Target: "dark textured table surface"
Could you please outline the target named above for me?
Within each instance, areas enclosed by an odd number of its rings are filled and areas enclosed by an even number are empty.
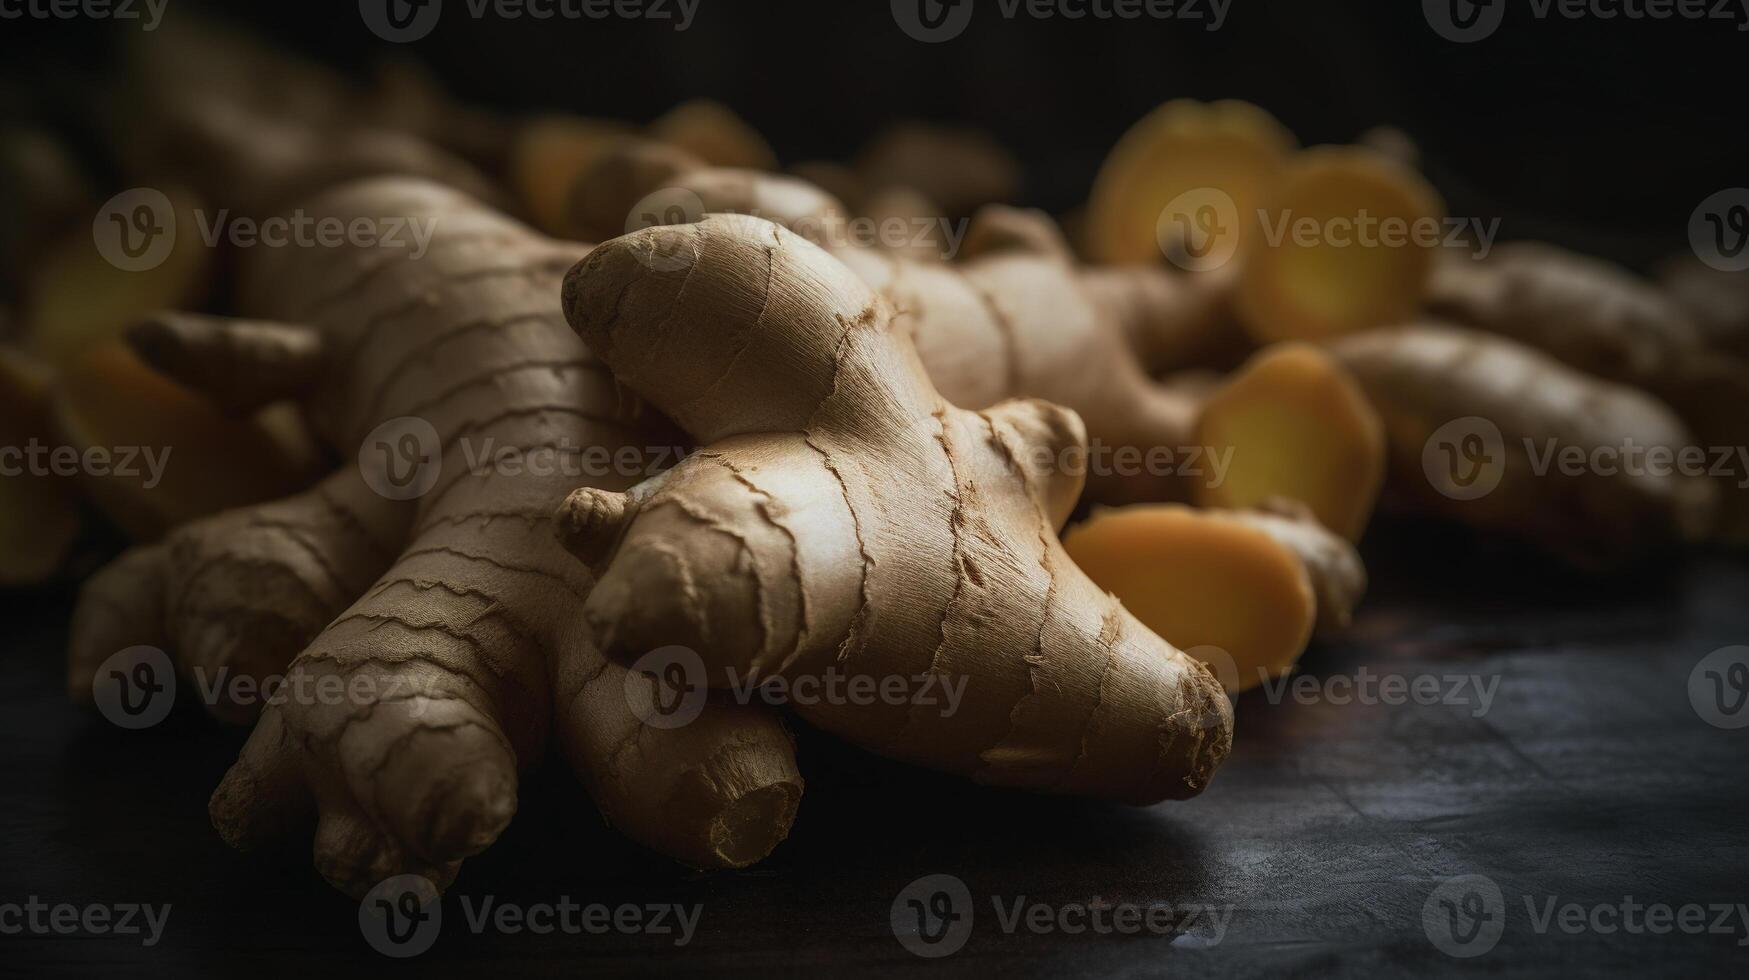
[[[1236,751],[1203,797],[1141,810],[989,792],[863,757],[803,734],[808,792],[792,836],[767,863],[747,873],[689,874],[610,833],[562,771],[534,776],[517,819],[499,845],[468,864],[445,902],[436,946],[412,961],[384,960],[361,937],[357,904],[332,891],[311,871],[306,840],[272,854],[236,855],[210,832],[204,804],[241,740],[189,711],[145,733],[125,733],[64,701],[59,661],[70,600],[58,592],[5,600],[10,635],[1,661],[0,902],[171,904],[161,941],[147,949],[138,938],[0,934],[0,972],[329,974],[384,970],[476,974],[884,975],[911,967],[946,975],[1159,976],[1295,974],[1742,975],[1749,963],[1749,800],[1749,731],[1710,724],[1690,701],[1689,675],[1710,652],[1749,641],[1749,567],[1715,558],[1648,570],[1635,581],[1590,584],[1511,550],[1480,550],[1467,534],[1419,528],[1383,528],[1367,543],[1376,589],[1349,641],[1310,652],[1297,685],[1240,700]],[[700,909],[696,935],[679,948],[673,935],[471,932],[466,913],[490,895],[498,903],[675,903]],[[959,877],[971,898],[969,938],[955,954],[926,964],[895,939],[889,911],[906,885],[930,873]],[[1049,907],[1039,920],[1078,926],[1077,904],[1172,905],[1170,930],[1127,935],[1003,928],[1014,903]],[[1687,905],[1707,906],[1700,932],[1679,929]],[[1466,959],[1441,951],[1454,927]]]

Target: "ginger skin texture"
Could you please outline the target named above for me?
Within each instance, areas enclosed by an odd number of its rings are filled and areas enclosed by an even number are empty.
[[[599,162],[572,197],[580,226],[607,234],[633,220],[662,224],[670,202],[685,201],[687,210],[762,215],[823,247],[882,295],[896,312],[898,328],[910,335],[933,382],[949,403],[978,410],[1012,398],[1042,398],[1079,413],[1097,453],[1086,486],[1089,499],[1105,504],[1193,500],[1226,506],[1253,506],[1270,496],[1304,501],[1337,532],[1356,537],[1370,514],[1385,464],[1376,420],[1339,365],[1312,352],[1285,359],[1307,365],[1291,386],[1235,385],[1212,396],[1224,424],[1212,425],[1200,394],[1155,383],[1151,373],[1237,360],[1244,354],[1225,299],[1231,279],[1181,276],[1161,267],[1086,268],[1076,264],[1055,225],[1041,213],[991,205],[975,216],[957,262],[920,262],[843,240],[844,207],[829,195],[795,178],[707,167],[667,147],[628,143]],[[1234,494],[1214,487],[1209,457],[1230,452],[1236,472],[1258,477]],[[1303,414],[1308,403],[1341,409],[1306,442]],[[1201,436],[1214,431],[1245,436],[1247,443],[1210,445]],[[1282,465],[1311,455],[1356,465]],[[1175,466],[1149,464],[1149,454],[1170,453]]]
[[[1666,447],[1673,450],[1692,444],[1692,436],[1670,409],[1641,391],[1592,378],[1527,347],[1493,335],[1446,326],[1420,325],[1351,335],[1331,343],[1330,350],[1352,372],[1383,419],[1390,447],[1391,485],[1414,510],[1533,540],[1582,568],[1603,570],[1704,537],[1711,529],[1717,503],[1716,488],[1705,478],[1622,467],[1569,472],[1538,455],[1579,449],[1588,460],[1599,447]],[[1436,441],[1433,436],[1454,420],[1462,430]],[[1490,425],[1499,431],[1499,446],[1487,446]]]
[[[572,494],[560,519],[570,545],[600,576],[583,614],[609,657],[623,661],[670,643],[696,650],[712,685],[834,672],[881,679],[930,677],[965,690],[957,711],[924,702],[796,705],[804,719],[880,755],[972,777],[977,783],[1144,803],[1199,793],[1231,747],[1231,709],[1215,676],[1151,632],[1086,578],[1062,550],[1056,534],[1081,490],[1081,477],[1049,465],[1063,448],[1080,445],[1085,437],[1075,413],[1038,401],[1008,401],[978,413],[955,408],[938,393],[884,298],[830,254],[774,224],[742,215],[714,215],[697,224],[654,227],[602,244],[565,281],[565,308],[573,326],[625,384],[681,425],[702,447],[675,468],[624,493],[589,487]]]
[[[1430,306],[1438,314],[1536,348],[1573,367],[1609,381],[1640,388],[1674,408],[1702,447],[1749,446],[1749,360],[1718,348],[1717,334],[1706,329],[1675,300],[1621,267],[1542,244],[1512,242],[1479,263],[1458,257],[1440,265]],[[1720,538],[1739,547],[1749,545],[1749,492],[1737,485],[1742,475],[1733,470],[1715,481],[1721,494]]]
[[[111,653],[140,643],[169,647],[183,672],[286,673],[289,696],[265,707],[238,761],[211,799],[211,817],[226,841],[244,849],[314,825],[316,867],[337,887],[357,895],[392,873],[421,873],[444,888],[465,858],[492,844],[515,813],[520,773],[556,740],[609,822],[635,839],[696,867],[741,866],[763,858],[786,834],[802,789],[790,737],[767,709],[712,702],[686,727],[654,728],[656,686],[604,660],[582,612],[595,581],[556,541],[551,515],[577,483],[560,468],[470,466],[466,447],[507,447],[522,452],[674,445],[674,432],[621,394],[602,363],[579,343],[559,312],[560,278],[587,248],[546,239],[454,191],[414,179],[384,178],[344,185],[305,204],[308,214],[347,221],[390,214],[433,223],[437,231],[422,257],[393,245],[253,250],[240,292],[241,321],[233,334],[210,322],[153,331],[146,351],[198,378],[200,366],[256,353],[319,350],[322,363],[300,401],[344,466],[306,494],[185,525],[161,544],[134,550],[88,582],[74,620],[69,685],[75,698],[91,699],[93,670]],[[371,489],[397,460],[435,477],[427,493],[404,500]],[[387,457],[414,437],[371,435],[387,420],[422,418],[435,436],[409,457]],[[341,700],[299,697],[300,683],[335,677],[349,693]],[[257,705],[227,702],[211,707],[224,718],[245,719]],[[309,343],[261,343],[264,322],[280,341],[301,330]],[[641,474],[598,478],[605,490],[628,488]],[[223,355],[192,347],[229,345]]]

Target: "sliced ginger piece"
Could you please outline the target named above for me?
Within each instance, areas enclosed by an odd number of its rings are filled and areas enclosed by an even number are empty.
[[[1133,615],[1168,642],[1210,665],[1230,695],[1247,690],[1289,671],[1309,642],[1318,613],[1314,591],[1305,567],[1293,551],[1260,528],[1217,512],[1200,512],[1181,505],[1140,505],[1097,511],[1090,520],[1069,530],[1063,541],[1067,552],[1095,584],[1116,596]]]
[[[4,450],[27,451],[32,440],[43,441],[46,435],[46,408],[50,376],[46,367],[22,351],[0,346],[0,453],[4,470],[0,472],[0,587],[28,586],[45,582],[61,569],[82,525],[74,491],[65,481],[30,471],[24,459]]]
[[[1162,260],[1161,224],[1181,218],[1205,240],[1195,246],[1198,255],[1230,256],[1248,244],[1259,230],[1254,219],[1298,144],[1292,134],[1267,112],[1243,101],[1229,100],[1206,103],[1178,99],[1161,106],[1128,129],[1108,156],[1095,181],[1087,211],[1085,246],[1091,260],[1104,263],[1153,263]],[[1234,214],[1214,215],[1218,222],[1201,221],[1201,204],[1220,199],[1212,195],[1191,193],[1207,189],[1220,192],[1233,204]],[[1164,215],[1177,201],[1178,208],[1199,205],[1180,217]]]
[[[1298,339],[1315,340],[1408,321],[1424,303],[1431,285],[1437,248],[1445,231],[1443,201],[1419,174],[1373,150],[1356,147],[1323,147],[1303,152],[1287,169],[1259,218],[1267,233],[1254,240],[1241,272],[1236,301],[1241,320],[1258,342]]]
[[[776,169],[778,159],[768,142],[749,124],[725,105],[709,99],[696,99],[680,104],[650,124],[649,133],[652,137],[687,151],[713,166],[767,171]]]
[[[49,247],[27,285],[24,319],[27,344],[33,352],[62,368],[90,348],[119,338],[127,327],[150,311],[170,307],[195,308],[212,275],[212,250],[203,243],[199,201],[187,192],[170,188],[163,193],[174,213],[173,239],[168,254],[157,266],[132,272],[111,263],[98,249],[91,226],[75,227]]]
[[[1382,422],[1353,376],[1331,356],[1308,344],[1275,344],[1256,355],[1225,385],[1203,402],[1196,442],[1218,456],[1230,452],[1230,464],[1223,480],[1198,483],[1194,501],[1201,506],[1241,509],[1263,506],[1283,497],[1307,506],[1317,521],[1350,541],[1357,540],[1368,523],[1384,479],[1387,447]]]
[[[574,116],[551,115],[538,117],[523,124],[513,140],[509,154],[509,179],[518,199],[536,225],[550,234],[570,237],[574,234],[568,209],[572,190],[578,178],[620,139],[629,133],[627,127],[617,123]]]
[[[90,499],[123,530],[138,540],[154,540],[172,527],[198,517],[291,494],[318,477],[320,465],[301,430],[288,426],[282,414],[269,409],[251,419],[230,419],[208,401],[156,373],[120,343],[97,346],[62,372],[52,402],[52,425],[61,444],[78,450],[81,459],[100,461],[94,466],[79,466]]]

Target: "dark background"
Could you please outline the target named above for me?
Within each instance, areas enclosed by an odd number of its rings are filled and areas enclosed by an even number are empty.
[[[986,128],[1027,163],[1027,202],[1062,211],[1082,201],[1099,161],[1125,128],[1168,97],[1244,98],[1270,109],[1307,144],[1348,141],[1381,122],[1401,126],[1422,145],[1430,174],[1456,216],[1504,219],[1503,238],[1547,238],[1641,266],[1686,247],[1686,223],[1696,204],[1715,191],[1749,182],[1749,122],[1742,108],[1749,39],[1732,21],[1534,18],[1523,0],[1510,0],[1505,22],[1493,36],[1472,45],[1448,42],[1430,29],[1418,0],[1232,0],[1223,29],[1208,33],[1200,21],[1004,19],[996,0],[978,0],[969,29],[948,43],[920,44],[898,29],[887,0],[701,0],[689,31],[675,32],[667,21],[472,19],[463,0],[449,0],[434,32],[410,45],[386,45],[363,27],[356,2],[199,4],[196,0],[169,0],[168,17],[208,11],[248,24],[285,45],[360,74],[385,53],[426,61],[461,97],[508,111],[559,109],[644,122],[689,97],[710,96],[731,105],[772,141],[784,161],[848,157],[885,123],[913,116]],[[49,80],[72,64],[101,67],[108,24],[0,20],[13,79],[24,85],[26,110],[49,111],[68,96]]]

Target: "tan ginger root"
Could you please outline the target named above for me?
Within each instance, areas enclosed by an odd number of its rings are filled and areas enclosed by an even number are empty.
[[[1584,568],[1604,569],[1701,537],[1711,528],[1716,492],[1708,480],[1636,467],[1572,467],[1560,459],[1577,452],[1590,461],[1600,448],[1618,450],[1627,445],[1668,452],[1690,444],[1692,437],[1668,407],[1641,392],[1586,376],[1529,348],[1492,335],[1439,325],[1359,333],[1333,342],[1331,352],[1352,371],[1383,419],[1390,447],[1392,488],[1416,509],[1488,531],[1508,532],[1537,542]]]
[[[869,202],[886,192],[905,191],[937,206],[928,214],[968,215],[983,205],[1010,201],[1020,192],[1023,171],[1015,158],[989,135],[975,129],[911,121],[893,125],[878,135],[859,155],[855,169],[865,193],[855,202],[862,213],[875,213]]]
[[[649,124],[650,136],[702,159],[713,166],[771,171],[777,167],[777,156],[760,133],[725,105],[710,99],[694,99],[677,106]]]
[[[1300,153],[1284,170],[1255,219],[1259,232],[1244,255],[1235,302],[1241,319],[1259,343],[1292,339],[1315,340],[1408,321],[1426,299],[1444,229],[1444,204],[1430,185],[1412,169],[1377,152],[1359,147],[1320,147]]]
[[[1749,361],[1716,349],[1705,331],[1670,297],[1620,267],[1543,244],[1515,243],[1499,247],[1484,261],[1455,258],[1441,264],[1429,307],[1437,314],[1533,346],[1574,367],[1604,379],[1641,388],[1673,407],[1695,436],[1694,449],[1707,455],[1749,445]],[[1728,541],[1749,545],[1749,492],[1738,485],[1748,475],[1735,466],[1717,480],[1722,494],[1720,535]]]
[[[287,673],[286,697],[265,707],[241,757],[211,800],[212,820],[226,840],[245,849],[315,822],[315,864],[333,884],[357,895],[392,873],[422,873],[443,888],[465,858],[490,845],[514,814],[519,775],[555,737],[610,822],[636,839],[697,867],[739,866],[761,859],[786,833],[802,790],[789,737],[768,710],[711,702],[684,728],[645,726],[659,711],[657,685],[604,661],[580,612],[594,581],[556,542],[550,515],[577,483],[564,466],[534,467],[541,455],[673,445],[674,434],[625,397],[565,323],[558,307],[560,277],[585,248],[548,240],[456,193],[422,181],[383,179],[347,185],[304,205],[311,218],[350,221],[388,214],[436,224],[426,253],[395,246],[253,250],[239,301],[246,320],[233,340],[211,329],[171,331],[147,347],[168,363],[209,364],[214,355],[174,347],[231,343],[236,358],[255,348],[261,321],[312,332],[325,365],[301,404],[346,464],[311,492],[184,526],[161,544],[135,550],[89,582],[76,615],[68,676],[73,695],[89,699],[95,667],[114,652],[139,643],[168,644],[184,672]],[[506,451],[532,462],[527,466],[480,466],[469,456]],[[340,699],[297,696],[318,684],[359,692]],[[226,698],[218,713],[244,715],[259,702]],[[630,487],[642,471],[600,479],[605,489]]]
[[[1229,490],[1214,486],[1205,502],[1248,508],[1272,496],[1302,500],[1342,535],[1359,535],[1377,492],[1384,452],[1370,410],[1336,365],[1311,353],[1297,354],[1269,371],[1294,380],[1293,385],[1238,384],[1212,414],[1201,409],[1202,397],[1154,384],[1131,348],[1146,347],[1155,363],[1211,348],[1209,322],[1223,317],[1219,300],[1164,268],[1088,269],[1078,268],[1048,217],[993,205],[974,218],[957,263],[914,262],[843,240],[843,206],[803,181],[746,171],[704,167],[667,147],[625,146],[604,158],[574,195],[575,212],[584,228],[604,231],[620,226],[671,223],[670,206],[683,201],[680,212],[760,214],[825,247],[889,300],[941,393],[953,404],[976,409],[1017,397],[1037,397],[1063,405],[1080,413],[1099,454],[1089,478],[1089,497],[1107,503],[1192,499],[1199,485],[1219,480],[1211,455],[1229,461],[1246,479]],[[1199,426],[1257,442],[1214,446],[1202,441]],[[1331,413],[1313,427],[1304,416],[1306,410]]]
[[[1098,511],[1064,535],[1064,549],[1098,586],[1114,595],[1151,630],[1212,668],[1230,694],[1240,693],[1291,670],[1316,629],[1327,636],[1345,628],[1365,588],[1365,571],[1351,545],[1308,518],[1242,511],[1198,511],[1179,505],[1139,505]]]
[[[1179,99],[1160,106],[1129,129],[1110,152],[1095,181],[1087,209],[1084,244],[1088,257],[1097,263],[1154,264],[1163,260],[1163,247],[1192,249],[1187,260],[1228,256],[1248,247],[1259,231],[1252,216],[1261,208],[1298,143],[1290,132],[1264,110],[1247,103],[1230,100],[1207,103]]]
[[[697,650],[712,685],[839,672],[851,677],[931,679],[964,686],[958,711],[918,703],[796,705],[809,722],[886,756],[970,776],[980,783],[1146,803],[1201,791],[1231,745],[1231,711],[1214,676],[1150,632],[1084,577],[1063,552],[1055,534],[1079,493],[1080,477],[1047,463],[1085,438],[1074,413],[1037,401],[1006,402],[979,414],[954,408],[937,393],[883,298],[826,252],[773,224],[746,216],[716,215],[696,225],[655,227],[603,244],[566,279],[565,307],[573,326],[625,384],[681,424],[703,447],[669,472],[620,494],[586,487],[571,496],[562,517],[572,546],[601,576],[583,612],[611,658],[628,659],[670,643]]]
[[[21,350],[0,346],[0,453],[7,472],[0,472],[0,589],[36,585],[49,581],[63,566],[81,528],[81,514],[69,487],[49,473],[32,472],[24,455],[33,440],[49,446],[47,411],[50,369]]]

